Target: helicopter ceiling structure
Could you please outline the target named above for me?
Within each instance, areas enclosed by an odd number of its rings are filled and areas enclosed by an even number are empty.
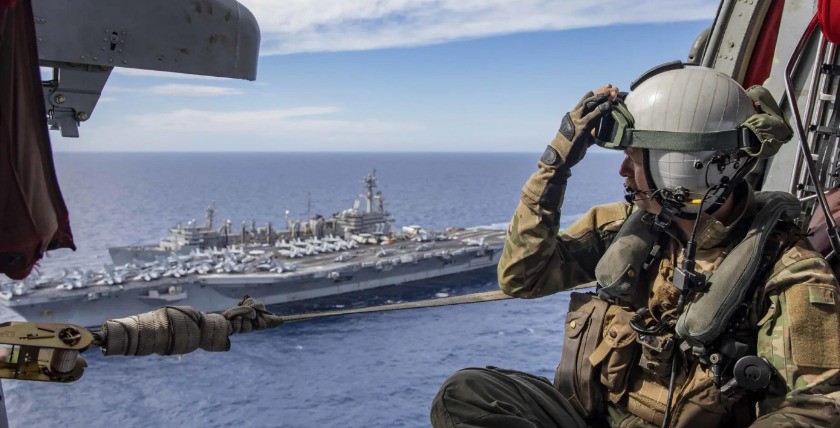
[[[102,90],[113,68],[120,67],[251,80],[255,80],[260,39],[259,27],[253,13],[235,0],[148,1],[112,0],[108,1],[86,0],[63,1],[47,0],[33,0],[32,4],[40,65],[54,69],[52,79],[44,83],[44,99],[47,107],[48,123],[52,129],[59,129],[63,137],[79,137],[78,125],[91,117]]]

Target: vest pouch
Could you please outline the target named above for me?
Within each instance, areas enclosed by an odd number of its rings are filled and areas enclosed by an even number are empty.
[[[609,304],[590,293],[571,293],[569,309],[566,318],[564,342],[560,362],[556,370],[554,383],[555,387],[575,408],[578,413],[585,418],[601,410],[603,402],[594,368],[587,357],[597,348],[601,338],[601,329]]]
[[[592,367],[600,367],[600,383],[606,387],[609,400],[613,403],[618,403],[626,393],[629,374],[637,359],[637,355],[640,348],[637,342],[637,334],[630,326],[630,319],[635,313],[617,305],[613,305],[606,311],[604,326],[602,333],[602,339],[597,347],[587,358]]]

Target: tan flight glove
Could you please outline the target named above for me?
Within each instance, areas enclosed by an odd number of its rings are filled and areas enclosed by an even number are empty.
[[[557,135],[542,155],[538,164],[538,171],[533,174],[523,189],[523,197],[537,203],[539,207],[550,212],[558,212],[562,204],[567,180],[570,175],[570,168],[576,164],[583,158],[588,147],[594,143],[593,129],[601,118],[612,110],[611,100],[617,96],[618,88],[607,85],[594,92],[588,92],[572,111],[568,112],[563,118]],[[559,216],[555,217],[554,222],[559,221]]]

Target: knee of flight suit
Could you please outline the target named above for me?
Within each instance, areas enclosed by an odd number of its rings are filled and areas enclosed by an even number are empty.
[[[484,389],[487,381],[486,369],[474,368],[467,368],[458,371],[445,380],[435,398],[434,403],[444,400],[455,400],[462,401],[467,398],[472,399]]]
[[[471,401],[485,376],[481,369],[468,368],[458,371],[444,381],[432,403],[430,416],[432,427],[454,427],[456,423],[469,417],[468,413],[471,406],[465,404]]]

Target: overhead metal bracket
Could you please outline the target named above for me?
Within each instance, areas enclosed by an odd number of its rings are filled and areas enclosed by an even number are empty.
[[[259,50],[260,36],[259,27],[252,13],[236,0],[148,0],[144,1],[126,0],[32,0],[40,64],[54,69],[53,80],[45,82],[44,93],[51,127],[60,129],[63,136],[78,137],[78,123],[89,119],[113,67],[122,67],[250,80],[255,80]]]
[[[63,137],[79,137],[78,127],[79,123],[88,120],[92,114],[113,67],[65,63],[49,61],[41,61],[41,65],[52,67],[53,71],[53,76],[51,80],[43,82],[43,88],[48,124],[51,129],[59,129]]]

